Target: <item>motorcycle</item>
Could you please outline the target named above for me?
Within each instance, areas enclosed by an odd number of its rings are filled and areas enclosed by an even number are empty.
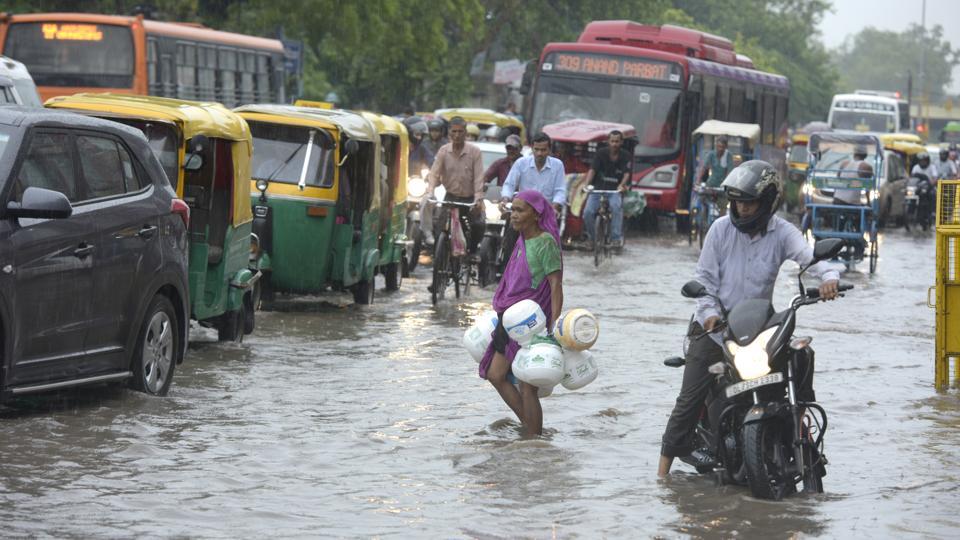
[[[706,400],[694,435],[699,448],[689,457],[680,459],[695,466],[699,473],[716,472],[721,483],[748,485],[754,498],[778,500],[797,491],[797,484],[802,483],[804,493],[822,493],[827,460],[823,452],[824,436],[827,426],[826,410],[814,401],[812,387],[814,352],[810,347],[811,337],[794,337],[797,310],[820,301],[818,288],[804,288],[802,276],[813,263],[834,258],[844,247],[843,239],[833,238],[816,242],[813,261],[802,269],[798,277],[800,293],[786,310],[775,312],[770,301],[759,299],[743,301],[728,312],[721,304],[722,319],[713,330],[689,337],[692,339],[710,339],[710,333],[722,332],[725,361],[709,366],[709,371],[717,376],[716,384]],[[684,284],[682,295],[689,298],[713,297],[697,280]],[[681,367],[686,362],[683,358],[675,357],[663,361],[669,367]],[[851,290],[852,284],[839,286],[840,291]]]
[[[486,221],[484,236],[479,245],[478,252],[480,259],[478,270],[478,280],[482,288],[494,283],[501,277],[509,256],[517,237],[516,233],[511,229],[510,222],[511,203],[506,203],[502,206],[488,198],[483,201]]]
[[[424,168],[419,175],[413,175],[408,178],[407,183],[408,194],[406,207],[407,211],[405,233],[407,240],[411,242],[409,251],[406,256],[402,270],[404,277],[409,277],[418,264],[420,255],[424,244],[424,235],[420,226],[420,203],[427,187],[427,177],[429,169]]]
[[[930,227],[935,206],[935,188],[927,175],[920,173],[914,173],[904,187],[904,227],[909,231],[911,224],[918,224],[924,232]]]

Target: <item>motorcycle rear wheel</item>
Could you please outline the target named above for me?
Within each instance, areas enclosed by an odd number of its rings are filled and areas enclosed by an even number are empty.
[[[754,497],[762,499],[779,500],[796,491],[796,484],[792,475],[788,472],[794,460],[792,446],[789,441],[790,431],[783,421],[774,420],[756,422],[744,425],[743,430],[744,454],[748,484]]]

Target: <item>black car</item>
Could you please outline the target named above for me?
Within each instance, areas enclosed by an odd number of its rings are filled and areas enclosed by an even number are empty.
[[[171,384],[174,368],[184,357],[188,332],[187,237],[188,207],[178,198],[141,132],[117,123],[64,112],[3,106],[0,110],[0,280],[0,346],[3,355],[0,399],[72,386],[129,379],[130,387],[155,395],[164,395]]]

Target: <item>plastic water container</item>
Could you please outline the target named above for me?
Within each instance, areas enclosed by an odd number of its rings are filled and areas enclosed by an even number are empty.
[[[509,336],[522,346],[529,344],[533,337],[544,332],[546,325],[546,317],[543,311],[535,301],[528,299],[516,303],[505,311],[503,317],[503,324]]]
[[[520,389],[519,382],[526,377],[526,373],[527,361],[522,359],[526,358],[530,353],[529,349],[521,348],[516,355],[512,367],[512,375],[508,373],[508,380],[516,387],[519,392]],[[538,388],[538,397],[541,398],[549,397],[554,390],[554,386],[542,386]],[[518,377],[518,371],[520,374]]]
[[[538,388],[538,397],[541,399],[551,396],[553,392],[554,388],[553,386],[544,386]]]
[[[563,352],[564,366],[564,375],[561,381],[561,385],[568,390],[576,390],[581,388],[592,382],[597,378],[598,372],[598,367],[591,351],[576,351],[568,350]]]
[[[555,323],[553,334],[562,347],[567,350],[578,351],[586,350],[593,346],[599,336],[599,325],[595,316],[585,309],[579,308],[564,312]]]
[[[496,327],[498,322],[497,313],[491,310],[482,313],[475,319],[474,324],[469,327],[465,333],[463,339],[463,345],[476,362],[480,362],[492,340],[492,334]]]
[[[515,376],[519,379],[538,388],[547,387],[551,388],[560,382],[564,375],[564,364],[563,353],[560,347],[554,343],[545,340],[535,342],[529,346],[527,354],[519,358],[520,372],[514,369]],[[518,360],[513,362],[516,366]]]

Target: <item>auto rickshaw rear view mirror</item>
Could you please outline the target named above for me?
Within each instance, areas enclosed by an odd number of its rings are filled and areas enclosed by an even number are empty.
[[[356,140],[352,139],[348,139],[344,144],[344,149],[346,153],[350,155],[354,155],[359,152],[359,145]]]
[[[188,152],[193,153],[202,153],[207,146],[209,141],[205,135],[196,135],[191,138],[188,144]]]
[[[185,170],[192,171],[196,171],[201,169],[203,165],[203,160],[202,156],[198,153],[191,153],[186,154],[183,167]]]

